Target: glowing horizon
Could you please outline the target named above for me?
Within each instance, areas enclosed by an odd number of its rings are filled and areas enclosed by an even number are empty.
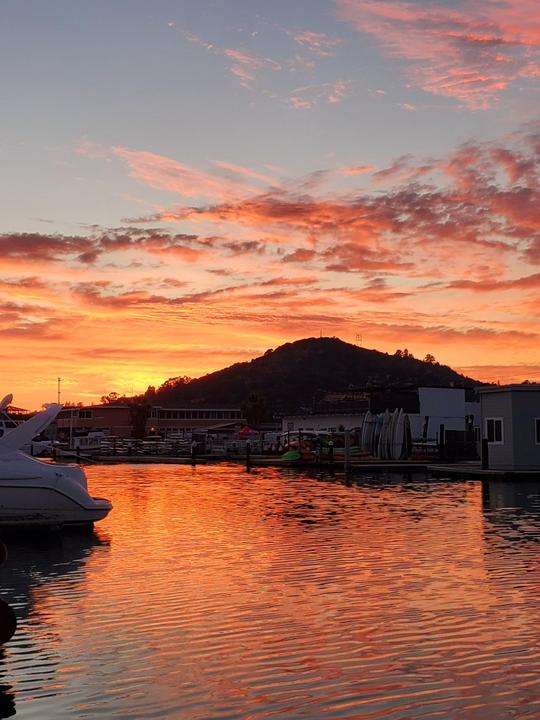
[[[121,1],[113,10],[102,0],[87,8],[53,0],[46,18],[35,0],[7,7],[1,31],[5,56],[21,59],[7,74],[1,155],[3,161],[0,296],[5,392],[13,392],[15,405],[33,408],[56,398],[56,378],[62,377],[62,400],[92,402],[111,391],[133,395],[181,374],[196,377],[259,355],[286,342],[322,334],[385,352],[407,347],[419,360],[430,352],[440,362],[484,382],[540,381],[540,133],[536,98],[540,89],[540,26],[532,0],[389,2],[385,0],[313,0],[309,15],[302,8],[236,0],[225,11],[212,0],[181,9],[168,0],[156,7]]]

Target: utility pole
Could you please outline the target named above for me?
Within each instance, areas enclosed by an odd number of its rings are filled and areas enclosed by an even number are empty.
[[[57,379],[57,400],[58,404],[60,404],[61,390],[61,379],[59,376]]]

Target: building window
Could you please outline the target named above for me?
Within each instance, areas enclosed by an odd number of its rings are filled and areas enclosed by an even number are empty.
[[[537,445],[540,445],[540,418],[535,418],[535,441]]]
[[[485,425],[486,437],[489,443],[494,444],[504,444],[503,427],[503,418],[486,418]]]

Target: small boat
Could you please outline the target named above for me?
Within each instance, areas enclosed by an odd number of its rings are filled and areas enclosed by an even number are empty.
[[[56,527],[89,525],[106,517],[112,508],[111,502],[106,499],[92,497],[88,491],[86,476],[80,467],[73,465],[50,463],[31,457],[20,449],[26,445],[53,421],[62,408],[61,404],[51,404],[28,420],[9,429],[0,438],[0,528],[39,527]]]

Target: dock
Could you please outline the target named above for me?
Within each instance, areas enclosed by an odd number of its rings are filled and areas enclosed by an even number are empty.
[[[480,462],[464,462],[466,463],[446,464],[430,464],[426,466],[427,472],[439,477],[450,477],[458,479],[469,478],[487,479],[530,480],[540,480],[540,470],[517,470],[495,469],[483,469]]]
[[[430,459],[394,460],[378,460],[373,458],[353,459],[346,468],[344,460],[340,458],[331,462],[325,460],[317,462],[288,462],[276,455],[251,455],[247,463],[245,455],[213,455],[205,454],[197,455],[194,461],[190,456],[160,455],[137,455],[97,455],[90,457],[80,456],[80,463],[103,464],[119,464],[123,463],[144,464],[158,463],[170,465],[200,465],[230,463],[252,467],[272,467],[284,469],[315,470],[322,472],[347,472],[353,475],[388,472],[407,473],[417,473],[422,472],[435,477],[444,478],[490,480],[540,480],[540,470],[507,470],[483,469],[481,463],[472,461],[449,463],[438,463]]]

